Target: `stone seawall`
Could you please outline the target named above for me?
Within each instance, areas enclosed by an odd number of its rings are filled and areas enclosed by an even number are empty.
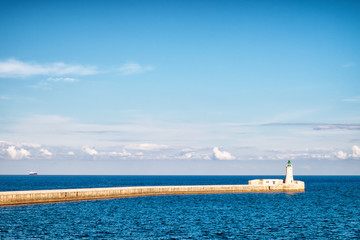
[[[161,195],[197,194],[233,193],[270,192],[304,192],[304,187],[302,187],[291,185],[269,186],[251,185],[199,185],[197,186],[151,186],[129,187],[99,188],[77,189],[42,190],[22,191],[16,191],[0,192],[0,206],[27,204],[45,203],[71,201],[90,200],[116,198]]]

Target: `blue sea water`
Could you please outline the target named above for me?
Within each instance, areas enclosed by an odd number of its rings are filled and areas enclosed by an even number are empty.
[[[257,193],[190,195],[156,196],[47,204],[0,207],[0,239],[360,239],[360,176],[296,176],[296,179],[305,181],[307,190],[303,193],[288,194],[284,193]],[[240,184],[246,184],[248,180],[263,176],[0,176],[0,191],[47,189],[102,187],[160,185]],[[284,178],[281,176],[266,176],[266,178]]]

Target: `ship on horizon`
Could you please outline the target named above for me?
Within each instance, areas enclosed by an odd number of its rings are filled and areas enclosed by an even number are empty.
[[[38,175],[38,173],[36,172],[31,171],[31,173],[30,171],[28,175]]]

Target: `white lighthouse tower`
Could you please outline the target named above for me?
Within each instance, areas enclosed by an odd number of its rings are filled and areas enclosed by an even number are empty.
[[[293,168],[291,163],[290,160],[289,160],[286,167],[286,175],[285,184],[292,184],[294,183],[293,174]]]
[[[294,180],[293,175],[293,167],[290,160],[289,160],[286,166],[286,176],[285,181],[282,179],[257,179],[251,180],[249,181],[249,185],[256,186],[267,186],[269,191],[278,191],[280,190],[290,192],[301,192],[305,191],[305,183],[302,181]]]

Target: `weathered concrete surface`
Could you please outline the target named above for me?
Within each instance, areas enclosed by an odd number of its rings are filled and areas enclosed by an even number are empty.
[[[305,188],[293,185],[270,186],[256,185],[199,185],[197,186],[151,186],[129,187],[100,188],[78,189],[41,190],[25,191],[16,191],[0,192],[0,206],[42,203],[59,202],[70,201],[89,200],[115,198],[134,197],[156,195],[168,195],[191,194],[204,194],[227,193],[239,193],[262,192],[303,192]]]

